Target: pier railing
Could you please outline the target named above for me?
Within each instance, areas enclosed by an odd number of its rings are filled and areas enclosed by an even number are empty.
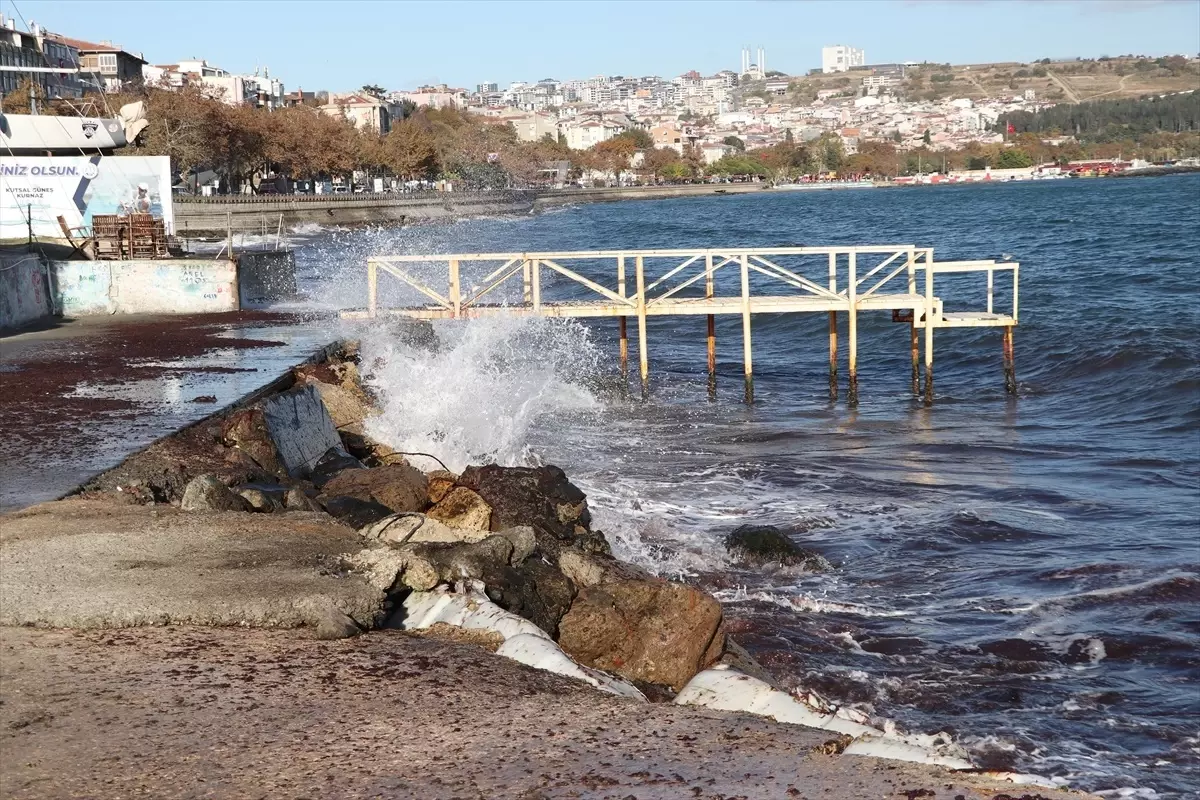
[[[857,402],[857,314],[866,311],[892,311],[893,319],[910,324],[913,355],[913,391],[920,391],[918,329],[924,329],[925,398],[932,401],[933,329],[940,327],[1000,327],[1004,329],[1005,377],[1011,391],[1011,330],[1017,320],[1017,264],[992,261],[934,262],[932,248],[904,245],[616,250],[375,256],[367,262],[367,309],[343,314],[351,318],[392,314],[428,319],[446,319],[517,315],[618,318],[622,369],[628,358],[627,318],[637,318],[639,362],[643,387],[648,383],[647,317],[663,315],[707,315],[709,371],[715,375],[715,314],[741,314],[743,322],[743,360],[748,399],[753,397],[751,314],[823,312],[829,315],[831,397],[838,396],[838,312],[848,315],[848,393],[851,404]],[[937,275],[972,272],[987,273],[986,310],[948,312],[934,289]],[[419,303],[385,307],[380,304],[379,275],[394,277]],[[1011,314],[994,313],[994,274],[1009,271],[1013,279]]]

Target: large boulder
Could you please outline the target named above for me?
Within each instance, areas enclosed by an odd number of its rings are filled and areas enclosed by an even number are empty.
[[[223,421],[221,432],[221,437],[225,445],[236,449],[250,458],[266,473],[278,476],[287,475],[268,430],[262,408],[248,408],[234,412]]]
[[[236,511],[247,512],[255,510],[250,501],[233,491],[214,476],[205,474],[197,477],[187,484],[181,502],[181,510],[186,511]]]
[[[485,594],[497,605],[532,622],[552,636],[558,635],[560,621],[570,608],[575,595],[575,586],[560,570],[541,559],[528,559],[518,568],[513,568],[514,543],[509,537],[497,533],[475,542],[406,544],[400,549],[407,554],[406,567],[430,565],[436,573],[440,583],[453,584],[466,580],[477,580],[484,585]],[[419,569],[414,573],[417,580],[424,580],[425,569]],[[402,575],[401,582],[410,585],[409,580]]]
[[[262,414],[271,441],[287,474],[294,478],[307,477],[315,464],[332,449],[341,449],[342,441],[317,388],[310,383],[268,398],[262,405]]]
[[[319,505],[331,516],[343,524],[358,530],[394,515],[391,509],[377,502],[344,496],[330,496],[322,495],[319,499]],[[294,507],[298,510],[302,510],[297,499]]]
[[[558,641],[562,649],[582,664],[622,675],[631,680],[668,686],[678,692],[694,674],[714,663],[725,652],[721,605],[716,600],[695,588],[653,577],[627,565],[597,556],[567,557],[567,550],[562,561],[566,575],[579,575],[584,583],[558,627]]]
[[[553,560],[564,546],[575,545],[583,549],[598,552],[608,552],[608,546],[602,534],[590,530],[591,519],[584,493],[571,483],[560,468],[550,465],[533,468],[486,465],[464,469],[457,484],[471,489],[491,507],[489,526],[493,532],[515,526],[526,525],[532,527],[538,539],[539,548]]]
[[[485,530],[474,530],[463,528],[452,528],[437,520],[420,513],[407,512],[387,516],[360,530],[360,534],[366,539],[392,545],[425,542],[447,543],[474,542],[487,538],[493,534]]]
[[[340,472],[322,486],[322,498],[345,497],[379,504],[394,513],[423,511],[428,504],[428,482],[423,473],[405,463],[395,463],[369,469],[348,469]]]
[[[352,423],[344,426],[339,426],[339,433],[345,450],[368,467],[372,467],[390,463],[397,454],[394,448],[376,440],[366,433],[365,425],[358,423]]]
[[[777,527],[766,525],[742,525],[725,537],[725,548],[735,559],[749,566],[758,567],[771,563],[777,563],[785,567],[800,566],[810,571],[825,571],[831,568],[829,562],[818,553],[799,547]]]

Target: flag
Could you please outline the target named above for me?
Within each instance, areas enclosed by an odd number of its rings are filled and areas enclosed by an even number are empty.
[[[1015,133],[1015,128],[1011,122],[1007,122],[1007,134],[1011,134]]]

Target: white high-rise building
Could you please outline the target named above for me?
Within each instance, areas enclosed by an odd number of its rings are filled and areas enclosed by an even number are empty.
[[[844,72],[854,67],[866,66],[865,51],[844,45],[822,47],[822,73],[829,73]]]

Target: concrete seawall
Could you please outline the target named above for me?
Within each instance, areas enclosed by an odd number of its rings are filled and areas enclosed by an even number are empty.
[[[705,184],[658,186],[643,186],[550,191],[539,194],[534,202],[534,208],[540,208],[585,203],[612,202],[626,200],[649,200],[718,195],[716,196],[748,194],[763,191],[765,185],[756,183],[732,183],[728,184]]]
[[[331,225],[395,223],[528,213],[536,209],[582,203],[678,198],[695,196],[744,194],[761,191],[763,184],[744,183],[740,184],[709,184],[536,191],[505,191],[485,192],[318,196],[176,198],[174,210],[177,234],[185,238],[189,235],[224,232],[231,218],[236,230],[243,230],[249,225],[261,225],[263,230],[274,232],[281,223],[286,227],[304,223]]]
[[[38,322],[52,316],[53,304],[45,267],[35,254],[14,253],[0,256],[0,330],[7,331],[18,329]]]
[[[53,261],[49,263],[55,277],[58,312],[68,317],[115,314],[176,313],[181,314],[223,312],[238,310],[237,271],[235,263],[222,259],[170,259],[166,260],[99,261]]]
[[[381,223],[402,223],[406,221],[448,219],[475,216],[528,213],[533,208],[534,194],[527,192],[496,191],[475,193],[425,193],[418,195],[373,195],[249,197],[214,198],[176,198],[174,208],[176,231],[181,238],[198,233],[224,232],[231,217],[237,230],[244,229],[248,223],[263,225],[265,229],[274,232],[281,220],[285,227],[306,223],[327,225]]]

